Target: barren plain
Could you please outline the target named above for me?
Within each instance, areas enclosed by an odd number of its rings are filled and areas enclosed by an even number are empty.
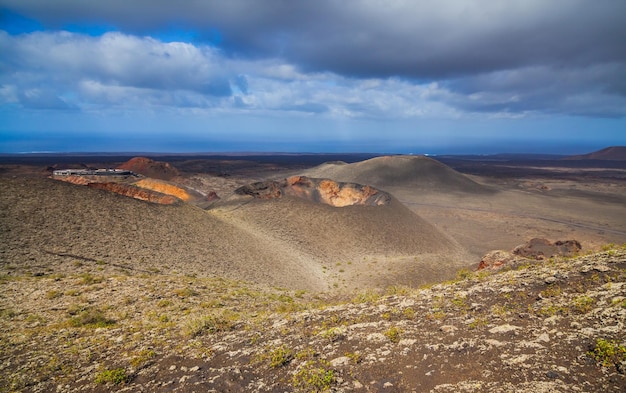
[[[51,179],[53,169],[130,167],[132,156],[0,156],[0,391],[264,391],[411,392],[436,391],[567,392],[624,391],[626,362],[626,258],[622,244],[626,242],[626,161],[552,157],[448,157],[344,155],[216,156],[151,156],[152,160],[135,160],[148,177],[127,180],[127,196],[147,184],[158,193],[176,189],[176,203],[166,205],[139,200],[103,189]],[[482,256],[494,249],[510,250],[533,238],[580,241],[582,255],[524,259],[496,271],[475,271]],[[358,204],[374,194],[376,204]],[[321,203],[332,199],[343,208]]]

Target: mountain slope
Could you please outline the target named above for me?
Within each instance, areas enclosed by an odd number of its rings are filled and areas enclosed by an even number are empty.
[[[63,265],[70,272],[75,264],[107,263],[125,269],[143,272],[158,271],[184,275],[219,276],[293,287],[320,289],[308,271],[300,265],[293,269],[293,257],[277,252],[255,237],[241,231],[236,227],[199,208],[183,203],[166,206],[136,200],[102,190],[74,185],[49,179],[16,179],[0,178],[3,191],[0,195],[0,229],[4,235],[0,247],[1,267],[3,272],[18,271],[45,272],[44,262]],[[291,271],[289,275],[280,274],[284,270]]]
[[[245,202],[207,211],[188,204],[158,205],[132,199],[106,191],[40,178],[13,178],[1,177],[0,182],[3,191],[0,197],[0,227],[4,241],[0,244],[1,270],[7,274],[12,269],[42,273],[43,261],[53,261],[71,272],[74,263],[105,263],[136,271],[160,271],[186,275],[217,276],[295,288],[320,291],[362,285],[370,286],[395,282],[418,284],[450,276],[464,262],[459,247],[431,226],[397,202],[384,206],[357,206],[338,208],[291,197],[278,200]],[[330,264],[354,262],[348,267],[330,269]],[[374,280],[369,280],[365,270],[369,273],[379,271]],[[441,266],[432,269],[432,261],[442,262]],[[374,269],[365,265],[374,261],[379,265]],[[393,259],[393,270],[386,259]]]
[[[306,171],[304,175],[312,177],[324,177],[338,181],[351,182],[366,184],[383,189],[395,187],[410,187],[417,190],[426,191],[437,191],[475,193],[492,193],[491,189],[474,181],[468,177],[433,159],[422,156],[383,156],[351,164],[339,163],[326,163]]]

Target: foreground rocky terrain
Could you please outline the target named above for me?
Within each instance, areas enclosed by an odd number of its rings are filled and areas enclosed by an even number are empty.
[[[601,392],[626,390],[626,247],[609,246],[602,252],[575,257],[533,261],[496,272],[460,270],[455,280],[419,288],[395,286],[379,291],[356,292],[348,296],[334,296],[260,286],[238,281],[154,272],[139,272],[102,261],[74,261],[74,273],[56,272],[11,274],[0,277],[0,391],[117,391],[312,392]]]
[[[467,176],[424,157],[383,157],[354,164],[331,162],[309,170],[303,162],[284,164],[201,159],[176,162],[176,166],[140,159],[132,170],[151,171],[148,178],[128,178],[132,199],[108,189],[125,182],[110,182],[103,190],[48,179],[54,166],[27,167],[4,165],[0,171],[0,391],[192,391],[481,392],[568,392],[625,391],[626,246],[600,245],[625,242],[623,170],[584,168],[562,177],[561,166],[534,179],[515,166],[515,177],[495,178]],[[139,191],[174,199],[170,206],[135,199]],[[80,165],[81,169],[110,167],[114,161]],[[578,239],[563,244],[555,239]]]

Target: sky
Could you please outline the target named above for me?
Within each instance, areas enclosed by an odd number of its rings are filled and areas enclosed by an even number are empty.
[[[626,0],[315,0],[118,0],[96,1],[72,0],[0,0],[0,153],[47,152],[349,152],[437,154],[540,153],[577,154],[626,143]]]

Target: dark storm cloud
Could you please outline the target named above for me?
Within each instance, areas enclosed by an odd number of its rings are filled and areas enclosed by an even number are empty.
[[[170,26],[173,22],[199,31],[199,35],[216,42],[215,35],[219,31],[219,45],[234,54],[248,56],[282,57],[310,70],[327,70],[346,75],[385,77],[400,76],[415,78],[430,78],[456,76],[536,65],[570,65],[585,66],[596,63],[626,62],[626,2],[622,0],[591,1],[587,0],[458,1],[383,1],[371,0],[337,1],[231,0],[227,1],[111,0],[104,2],[88,2],[77,0],[36,1],[32,0],[5,0],[4,5],[14,11],[34,18],[49,26],[63,27],[68,24],[87,21],[111,24],[129,32],[146,33]]]
[[[496,72],[446,81],[445,86],[450,94],[441,96],[441,99],[449,104],[467,111],[490,112],[539,112],[566,113],[587,116],[614,117],[626,116],[626,96],[623,89],[626,78],[626,65],[613,63],[595,65],[583,68],[564,67],[558,68],[544,67],[530,67]]]
[[[436,115],[453,116],[467,112],[523,115],[529,113],[616,117],[626,117],[626,0],[492,0],[407,1],[403,0],[289,0],[190,0],[174,2],[169,0],[119,0],[97,1],[69,0],[2,0],[0,22],[15,20],[40,32],[20,35],[9,28],[0,39],[0,101],[29,105],[24,93],[44,89],[53,107],[52,92],[56,92],[57,106],[77,96],[76,102],[135,103],[143,102],[184,107],[219,107],[220,103],[248,110],[295,111],[330,114],[334,116],[388,118]]]

